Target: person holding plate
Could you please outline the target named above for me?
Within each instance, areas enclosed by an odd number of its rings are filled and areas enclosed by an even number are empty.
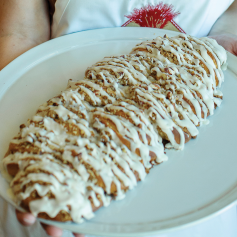
[[[129,0],[101,0],[97,1],[91,0],[86,1],[82,0],[34,0],[0,0],[0,70],[21,54],[38,45],[51,39],[76,32],[87,30],[114,27],[150,27],[170,30],[190,34],[199,37],[208,35],[213,38],[228,51],[237,56],[237,29],[234,23],[237,22],[237,1],[230,0],[224,1],[206,0],[194,1],[178,0],[180,1],[168,0]],[[12,232],[19,236],[21,232],[26,236],[35,236],[44,235],[39,226],[27,231],[20,226],[13,230],[11,227],[14,220],[12,208],[8,207],[2,199],[0,202],[0,236],[10,236]],[[17,217],[20,223],[27,226],[31,226],[37,220],[30,214],[17,211]],[[63,234],[61,229],[52,226],[42,225],[49,236],[60,236]],[[237,218],[232,209],[226,212],[226,220],[233,220]],[[188,236],[195,231],[195,226],[187,231]],[[175,234],[165,236],[179,236],[180,232]],[[6,223],[2,228],[1,223]],[[71,233],[64,233],[65,236]],[[79,233],[74,236],[81,236]],[[218,220],[222,218],[221,215]]]

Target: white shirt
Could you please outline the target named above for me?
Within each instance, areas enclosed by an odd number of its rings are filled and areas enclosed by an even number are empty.
[[[52,38],[71,33],[87,30],[110,27],[133,26],[148,26],[179,31],[199,37],[207,35],[215,22],[218,18],[231,4],[235,0],[152,0],[72,0],[57,0],[55,7],[55,13],[53,18],[52,33]],[[161,11],[163,11],[160,16]]]

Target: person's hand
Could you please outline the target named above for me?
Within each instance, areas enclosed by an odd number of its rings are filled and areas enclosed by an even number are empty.
[[[16,211],[16,215],[18,220],[22,225],[27,226],[33,225],[35,223],[36,219],[32,214],[28,213],[24,213],[17,210]],[[52,237],[61,237],[63,233],[63,230],[57,227],[53,226],[51,226],[41,223],[42,226],[48,235]],[[73,233],[75,237],[83,237],[85,236],[80,234],[74,233]]]
[[[228,51],[236,56],[237,56],[237,35],[232,34],[228,33],[224,34],[221,34],[208,36],[211,38],[215,39],[218,43],[219,44],[222,46]]]

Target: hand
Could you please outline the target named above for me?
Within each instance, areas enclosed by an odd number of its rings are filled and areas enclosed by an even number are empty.
[[[22,225],[27,226],[33,225],[35,223],[36,219],[32,214],[28,213],[24,213],[17,210],[16,211],[16,215],[18,220]],[[63,230],[59,228],[54,226],[50,226],[42,223],[43,224],[41,224],[44,229],[49,236],[54,237],[61,237],[63,233]],[[75,237],[83,237],[85,236],[80,234],[74,233],[73,233]]]
[[[221,34],[209,36],[211,38],[215,39],[218,43],[219,44],[222,46],[228,51],[234,55],[237,56],[237,35],[232,34],[228,33],[224,34]]]

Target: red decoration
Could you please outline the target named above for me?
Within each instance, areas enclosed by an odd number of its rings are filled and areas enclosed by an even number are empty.
[[[141,8],[142,9],[134,9],[131,15],[127,15],[126,17],[130,19],[124,24],[121,26],[126,26],[131,22],[137,23],[140,27],[148,27],[159,28],[161,29],[165,27],[168,22],[170,22],[178,29],[182,32],[184,32],[173,20],[176,16],[180,14],[179,12],[175,12],[173,6],[174,5],[163,4],[165,3],[161,2],[159,4],[155,6],[151,5],[146,6]]]

